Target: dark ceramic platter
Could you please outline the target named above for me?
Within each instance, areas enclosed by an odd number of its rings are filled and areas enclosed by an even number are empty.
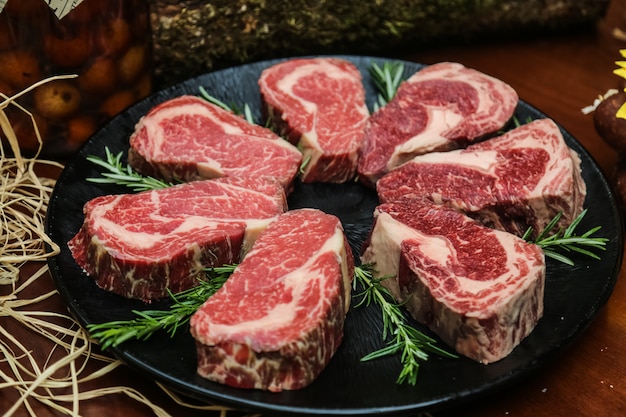
[[[552,359],[587,327],[607,301],[614,287],[622,260],[623,246],[619,213],[610,188],[596,163],[577,141],[564,130],[566,141],[582,158],[583,175],[588,192],[585,206],[590,209],[579,230],[602,226],[599,235],[610,239],[601,261],[575,257],[575,268],[548,260],[545,296],[545,314],[534,331],[506,358],[496,363],[485,366],[465,358],[447,359],[433,356],[420,367],[417,386],[397,385],[395,381],[401,368],[398,356],[362,363],[359,358],[385,345],[381,339],[380,311],[375,306],[352,309],[347,318],[344,342],[328,366],[310,386],[302,390],[278,393],[237,389],[211,382],[197,376],[194,341],[187,331],[181,331],[172,339],[162,334],[155,335],[149,342],[129,342],[111,351],[133,368],[190,397],[268,414],[329,415],[405,414],[454,407],[511,385]],[[99,176],[99,169],[85,159],[89,154],[104,157],[105,145],[114,152],[127,151],[129,137],[136,122],[153,106],[167,99],[184,94],[198,94],[200,86],[225,103],[251,104],[256,118],[260,119],[259,94],[256,82],[261,71],[276,61],[266,61],[214,72],[190,80],[155,94],[122,113],[91,138],[61,174],[50,202],[46,227],[51,238],[61,246],[61,253],[48,263],[57,288],[71,310],[83,325],[131,318],[133,309],[146,309],[146,305],[101,290],[75,264],[66,244],[82,225],[82,205],[93,197],[105,194],[128,192],[125,188],[88,183],[85,178]],[[378,203],[375,194],[359,184],[327,185],[322,184],[304,185],[298,183],[289,199],[290,208],[315,207],[336,215],[342,220],[353,250],[357,253],[371,226],[373,208]],[[376,94],[367,70],[373,61],[382,66],[384,59],[366,57],[342,56],[356,63],[362,73],[370,107]],[[524,102],[520,102],[516,114],[519,121],[547,116]],[[423,66],[405,61],[405,77]],[[149,307],[154,309],[164,303],[158,302]]]

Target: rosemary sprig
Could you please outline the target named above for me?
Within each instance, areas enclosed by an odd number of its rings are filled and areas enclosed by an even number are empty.
[[[567,228],[551,233],[562,216],[559,212],[535,239],[530,238],[534,230],[530,227],[525,233],[522,238],[528,242],[536,244],[541,247],[546,256],[571,266],[575,263],[561,252],[574,252],[585,255],[600,261],[600,257],[591,250],[604,250],[608,239],[600,237],[592,237],[592,235],[602,228],[599,226],[595,227],[580,235],[577,235],[575,230],[587,212],[585,208]]]
[[[355,268],[355,284],[360,283],[365,289],[356,297],[362,297],[355,307],[363,305],[368,306],[373,303],[379,305],[382,311],[383,331],[383,339],[387,341],[387,346],[365,356],[360,360],[365,361],[399,353],[401,361],[403,367],[397,379],[397,384],[408,383],[412,385],[416,384],[420,362],[428,360],[428,352],[451,358],[458,357],[436,346],[436,340],[426,335],[408,324],[401,304],[395,302],[389,291],[380,283],[389,277],[373,278],[372,264],[365,264]]]
[[[201,97],[213,104],[218,106],[237,115],[243,115],[246,121],[247,121],[251,124],[256,124],[250,106],[244,102],[243,109],[241,109],[234,104],[228,105],[220,100],[209,94],[203,86],[200,86],[199,89]]]
[[[512,118],[513,123],[516,128],[522,126],[523,124],[527,124],[532,122],[533,120],[531,116],[526,116],[528,117],[524,120],[526,121],[520,121],[518,117],[515,114]]]
[[[122,321],[114,321],[88,325],[87,330],[91,333],[91,337],[98,341],[103,350],[111,347],[115,347],[129,340],[145,340],[158,331],[164,330],[172,337],[181,326],[185,325],[201,305],[223,285],[237,265],[225,265],[220,267],[213,267],[206,270],[207,276],[206,280],[201,280],[198,286],[176,294],[170,294],[172,304],[168,310],[160,310],[132,311],[138,317],[130,320]]]
[[[106,160],[102,160],[100,157],[92,155],[86,157],[87,160],[106,169],[108,172],[102,173],[102,178],[87,178],[86,180],[93,183],[114,184],[126,186],[136,192],[161,188],[165,188],[171,186],[172,184],[158,179],[140,174],[136,172],[129,166],[124,166],[121,159],[123,152],[114,155],[107,146],[105,148],[106,156]]]
[[[404,65],[400,62],[393,63],[391,62],[384,62],[382,68],[378,64],[374,63],[369,68],[372,79],[379,92],[377,96],[377,100],[374,104],[374,111],[376,111],[387,104],[395,95],[399,86],[403,80],[402,76],[404,71]]]
[[[301,163],[298,171],[300,174],[304,174],[307,166],[309,163],[311,159],[311,155],[308,155],[304,157]]]

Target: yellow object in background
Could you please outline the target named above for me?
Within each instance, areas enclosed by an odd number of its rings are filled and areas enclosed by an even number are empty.
[[[620,68],[613,70],[615,74],[625,79],[626,79],[626,61],[616,61],[616,63]],[[626,103],[624,103],[618,110],[616,114],[616,118],[626,119]],[[623,58],[626,58],[626,49],[621,49],[620,52]],[[626,93],[626,88],[624,90]]]

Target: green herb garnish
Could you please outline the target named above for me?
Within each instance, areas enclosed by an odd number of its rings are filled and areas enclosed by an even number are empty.
[[[91,324],[86,327],[93,338],[98,341],[102,349],[115,347],[129,340],[145,340],[158,331],[165,330],[172,338],[180,327],[187,323],[191,317],[205,301],[219,289],[231,274],[236,266],[232,265],[226,265],[219,267],[208,268],[206,279],[200,281],[198,286],[176,294],[170,294],[172,304],[168,310],[159,310],[131,311],[139,317],[130,320],[105,322],[100,324]]]
[[[536,244],[541,247],[546,256],[571,266],[575,263],[561,252],[574,252],[585,255],[594,259],[600,260],[599,256],[589,249],[604,250],[608,239],[600,237],[592,237],[592,235],[602,228],[599,225],[580,235],[575,234],[575,230],[587,212],[585,208],[566,229],[560,229],[555,233],[551,233],[563,215],[559,212],[534,240],[531,236],[534,230],[530,227],[525,233],[522,238],[528,242]]]
[[[435,346],[436,340],[426,335],[407,323],[407,319],[401,305],[394,301],[392,296],[382,283],[387,277],[377,278],[373,277],[371,264],[365,264],[355,268],[355,284],[360,283],[365,289],[356,297],[362,297],[355,307],[363,305],[368,306],[373,303],[381,307],[383,326],[383,339],[387,341],[387,346],[363,357],[361,361],[367,361],[390,355],[400,354],[402,369],[397,379],[397,384],[407,383],[416,385],[420,362],[428,360],[428,351],[445,357],[456,358],[456,355]]]
[[[209,102],[218,106],[237,115],[243,115],[246,121],[247,121],[251,124],[256,124],[250,106],[245,102],[242,109],[235,104],[229,105],[214,97],[209,94],[204,87],[200,86],[199,89],[202,97]]]
[[[527,117],[524,122],[520,121],[517,116],[514,115],[512,118],[513,122],[515,127],[519,127],[523,125],[523,124],[527,124],[533,122],[533,118],[531,116],[527,116]]]
[[[106,161],[99,157],[91,155],[86,157],[87,160],[106,169],[108,172],[102,173],[102,178],[86,178],[88,182],[107,184],[111,184],[122,185],[130,188],[136,192],[169,187],[173,184],[158,179],[140,174],[135,171],[129,166],[124,166],[121,160],[123,153],[122,151],[115,155],[110,151],[108,147],[105,147],[106,157]]]
[[[374,63],[369,68],[372,79],[379,92],[377,96],[377,102],[374,103],[374,111],[375,111],[384,106],[393,99],[399,86],[403,80],[404,65],[400,62],[393,63],[389,62],[384,62],[382,68],[378,64]]]
[[[311,159],[311,155],[309,154],[304,157],[301,163],[298,171],[300,174],[304,174],[307,166],[309,163]]]

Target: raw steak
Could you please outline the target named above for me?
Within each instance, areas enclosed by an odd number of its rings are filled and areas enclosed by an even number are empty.
[[[148,300],[166,297],[169,291],[178,292],[194,286],[203,268],[237,262],[242,254],[250,247],[260,232],[286,208],[284,189],[280,184],[262,179],[224,179],[197,181],[163,189],[131,194],[101,196],[87,202],[84,207],[85,220],[82,227],[68,244],[78,265],[94,278],[98,286],[126,297]]]
[[[358,169],[360,179],[365,183],[374,184],[382,175],[418,155],[434,151],[441,151],[464,147],[468,144],[497,131],[511,118],[518,102],[518,95],[510,86],[499,80],[457,63],[444,62],[427,67],[419,71],[401,84],[395,97],[385,106],[372,115],[367,125],[363,150]]]
[[[427,198],[438,204],[444,204],[462,211],[488,226],[522,235],[531,226],[536,232],[543,229],[559,211],[563,213],[562,224],[567,225],[581,212],[587,189],[581,175],[580,160],[577,154],[567,146],[557,125],[549,119],[542,119],[521,126],[499,137],[469,146],[465,149],[418,156],[380,179],[376,185],[381,202],[389,202],[409,198]]]
[[[304,387],[314,380],[327,364],[342,341],[344,320],[350,304],[350,293],[354,270],[352,255],[339,220],[335,217],[314,209],[299,209],[282,215],[261,234],[252,249],[220,290],[208,300],[191,319],[191,332],[197,342],[198,358],[198,373],[205,378],[235,387],[263,389],[272,391],[293,390]]]
[[[303,182],[330,182],[339,183],[347,181],[355,176],[359,151],[363,141],[364,130],[369,113],[365,103],[365,93],[360,72],[353,64],[347,61],[333,58],[314,58],[289,60],[275,65],[263,71],[259,80],[259,84],[265,108],[270,120],[282,134],[287,136],[302,151],[306,164],[301,178]]]
[[[226,176],[247,177],[265,177],[277,179],[288,191],[301,163],[303,157],[296,148],[266,128],[248,123],[245,119],[197,97],[191,96],[183,96],[169,100],[154,107],[138,123],[130,139],[129,164],[139,172],[171,181],[176,180],[188,181],[192,180],[217,178]]]
[[[383,282],[398,301],[403,303],[415,319],[431,328],[443,341],[456,349],[459,353],[483,363],[494,362],[508,355],[516,345],[532,331],[543,312],[543,304],[545,269],[543,252],[538,246],[530,244],[512,234],[487,228],[457,211],[421,199],[405,202],[382,204],[376,210],[375,224],[362,257],[363,263],[373,263],[378,276],[392,276]]]

